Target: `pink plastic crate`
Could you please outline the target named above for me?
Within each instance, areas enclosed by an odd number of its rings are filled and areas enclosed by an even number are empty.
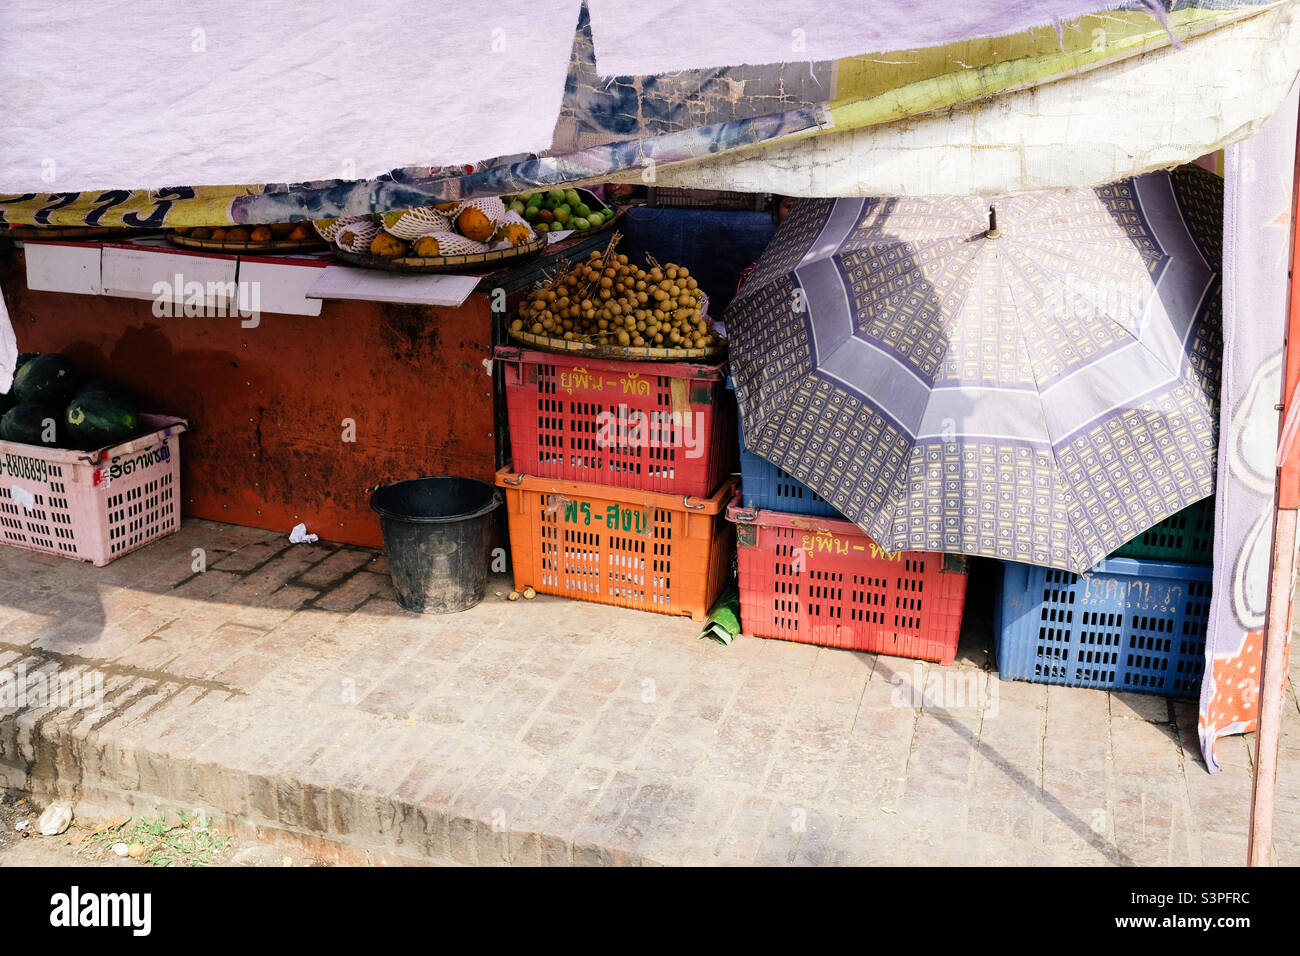
[[[141,421],[153,431],[121,444],[90,452],[59,449],[0,441],[0,541],[17,547],[89,561],[98,567],[177,530],[180,523],[179,436],[189,426],[180,418],[141,414]]]

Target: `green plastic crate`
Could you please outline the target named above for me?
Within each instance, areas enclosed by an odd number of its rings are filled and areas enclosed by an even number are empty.
[[[1211,496],[1165,519],[1114,552],[1111,556],[1195,564],[1211,564],[1213,560],[1215,498]]]

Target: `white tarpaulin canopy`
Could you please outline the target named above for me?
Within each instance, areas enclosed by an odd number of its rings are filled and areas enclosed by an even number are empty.
[[[454,164],[549,147],[562,97],[581,0],[504,0],[458,7],[415,0],[387,0],[372,4],[270,0],[251,5],[212,0],[160,4],[115,0],[83,0],[70,4],[10,0],[0,6],[0,189],[30,190],[161,187],[183,185],[371,178],[398,166]]]
[[[1259,3],[1194,0],[1167,14],[1162,4],[1108,0],[916,0],[906,3],[806,0],[764,6],[733,0],[650,0],[635,4],[590,0],[590,28],[580,0],[501,0],[451,9],[409,0],[365,5],[269,0],[253,8],[212,0],[163,5],[97,0],[60,5],[18,0],[0,6],[0,190],[49,194],[75,190],[372,180],[398,168],[451,166],[549,150],[573,159],[540,172],[569,180],[600,179],[656,156],[662,165],[685,164],[765,143],[781,143],[723,173],[712,163],[678,173],[678,182],[847,196],[901,182],[894,192],[928,191],[951,172],[955,189],[982,188],[992,179],[1000,190],[1105,172],[1128,176],[1122,157],[1130,141],[1167,144],[1163,152],[1144,149],[1141,162],[1184,161],[1255,125],[1276,105],[1281,75],[1298,67],[1289,14],[1270,20],[1280,42],[1270,51],[1266,30],[1242,28],[1211,57],[1208,31],[1258,13]],[[1136,55],[1135,39],[1168,55],[1139,77],[1117,74],[1117,87],[1090,97],[1099,115],[1076,123],[1062,111],[1086,84],[1028,100],[1011,91]],[[1037,146],[1112,143],[1098,162],[1070,162]],[[1207,120],[1169,142],[1165,129],[1188,116],[1201,84],[1208,85]],[[871,152],[883,174],[864,181],[844,172]],[[933,48],[956,45],[920,82],[909,82]],[[613,158],[586,152],[619,141],[644,145]],[[849,129],[816,151],[787,142]],[[1018,38],[1040,26],[1038,47],[1016,53]],[[883,120],[937,112],[938,117],[893,127]],[[968,110],[969,123],[945,124],[954,105]],[[1163,23],[1188,44],[1172,51]],[[965,170],[951,157],[979,148]],[[1122,6],[1140,11],[1078,18]],[[918,162],[916,149],[948,145]],[[1190,85],[1172,102],[1170,86]],[[777,181],[758,182],[769,168]]]

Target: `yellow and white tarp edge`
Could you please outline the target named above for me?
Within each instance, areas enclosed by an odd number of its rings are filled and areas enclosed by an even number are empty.
[[[1253,135],[1271,117],[1300,74],[1300,6],[1287,3],[1185,39],[1183,49],[1165,46],[1036,85],[899,120],[783,142],[656,170],[656,185],[807,196],[976,195],[1095,185],[1190,161]],[[644,177],[624,175],[623,182]]]

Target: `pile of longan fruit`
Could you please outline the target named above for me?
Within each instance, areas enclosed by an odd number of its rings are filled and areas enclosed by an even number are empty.
[[[670,263],[662,266],[651,259],[646,269],[630,263],[627,255],[615,253],[613,242],[604,252],[592,250],[586,260],[568,271],[563,270],[529,294],[519,307],[519,317],[512,321],[511,330],[567,340],[621,346],[652,346],[683,349],[713,347],[718,341],[700,310],[703,293],[687,268]]]

